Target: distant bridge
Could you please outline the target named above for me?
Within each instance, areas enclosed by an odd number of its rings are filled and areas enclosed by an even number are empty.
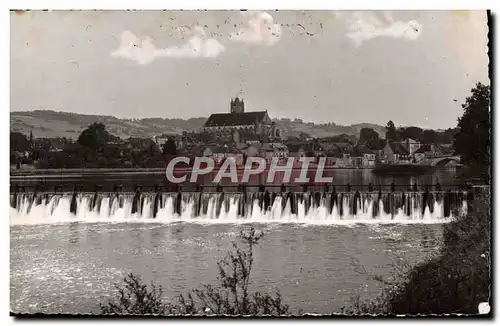
[[[454,162],[458,164],[460,164],[460,156],[449,156],[447,157],[442,157],[432,158],[428,160],[429,164],[432,166],[439,167],[443,167],[450,162]]]

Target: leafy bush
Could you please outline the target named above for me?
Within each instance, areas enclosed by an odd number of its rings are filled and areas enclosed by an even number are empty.
[[[101,312],[103,314],[133,314],[138,315],[153,314],[157,314],[161,315],[170,314],[172,308],[169,304],[165,304],[162,299],[163,293],[161,286],[157,287],[154,283],[151,283],[150,287],[143,283],[141,279],[130,272],[123,280],[123,285],[115,285],[119,293],[118,301],[110,300],[106,305],[100,304]]]

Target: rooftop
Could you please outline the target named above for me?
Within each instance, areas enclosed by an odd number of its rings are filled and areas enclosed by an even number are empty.
[[[404,155],[408,155],[409,153],[407,149],[400,143],[396,142],[391,142],[389,144],[391,148],[394,153],[395,154]]]
[[[262,121],[265,117],[268,111],[254,111],[256,112],[233,113],[219,113],[213,114],[209,117],[204,126],[205,127],[233,126],[249,126],[253,125],[257,122]]]

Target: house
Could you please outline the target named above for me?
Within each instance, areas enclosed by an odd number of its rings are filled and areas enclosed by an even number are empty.
[[[271,144],[269,143],[264,143],[260,145],[259,156],[264,158],[267,159],[272,158],[274,155],[274,149],[273,149]]]
[[[245,153],[248,157],[252,157],[258,156],[266,159],[269,163],[273,157],[282,158],[284,162],[289,155],[288,147],[281,143],[254,143],[248,147]]]
[[[334,146],[329,146],[330,149],[324,151],[324,156],[328,157],[327,158],[327,162],[331,165],[338,167],[349,168],[354,167],[354,163],[351,156],[354,152],[354,147],[349,143],[333,143]]]
[[[342,154],[352,154],[354,151],[354,147],[351,143],[347,142],[337,142],[339,143],[334,143],[338,150]]]
[[[353,155],[355,158],[355,162],[354,164],[356,167],[371,168],[375,167],[376,157],[376,155],[377,151],[371,149],[364,145],[359,145],[354,148],[356,149],[355,150]]]
[[[433,146],[429,144],[423,144],[413,155],[413,159],[415,163],[417,163],[421,162],[427,158],[433,157]]]
[[[296,157],[305,157],[306,155],[305,147],[303,143],[297,143],[293,142],[295,143],[287,143],[286,145],[287,147],[289,152],[289,156]]]
[[[351,158],[350,154],[346,153],[342,154],[341,153],[341,157],[337,158],[335,167],[347,168],[351,168],[354,167],[354,163],[352,158]]]
[[[325,164],[329,166],[335,166],[336,164],[337,158],[338,160],[341,156],[339,149],[335,146],[330,149],[325,151],[324,154],[324,155],[326,158],[326,162]]]
[[[223,145],[210,145],[206,146],[203,152],[203,156],[207,157],[211,157],[216,165],[221,165],[225,158],[230,157],[237,157],[237,162],[243,162],[243,157],[242,153],[238,151],[235,147],[231,146],[231,144],[225,144]],[[236,154],[240,154],[239,156]]]
[[[259,136],[253,133],[254,132],[250,132],[247,130],[245,131],[240,131],[242,141],[243,141],[248,145],[254,144],[256,143],[260,143],[261,140],[260,140]]]
[[[320,139],[318,142],[318,144],[322,147],[324,152],[329,152],[333,151],[337,149],[337,147],[334,142],[326,141]]]
[[[331,167],[336,166],[336,165],[338,158],[338,157],[329,154],[332,154],[330,153],[325,153],[326,157],[325,165],[329,167]]]
[[[367,144],[367,146],[372,152],[375,156],[375,161],[378,162],[380,161],[381,156],[383,156],[383,150],[386,144],[386,141],[381,139],[377,140],[379,141],[373,141],[369,143],[371,144]]]
[[[325,152],[324,148],[318,141],[314,141],[311,143],[311,147],[310,151],[315,154],[313,155],[317,158],[321,156],[324,156]]]
[[[245,153],[248,157],[255,157],[260,156],[260,149],[262,144],[259,142],[255,142],[257,143],[253,143],[246,148]]]
[[[354,167],[354,163],[350,153],[340,153],[337,158],[335,166],[337,167],[346,168],[350,168]]]
[[[171,135],[161,134],[163,135],[158,135],[154,137],[153,141],[155,142],[158,147],[159,148],[161,149],[162,147],[167,141],[170,137],[175,137],[175,135]]]
[[[421,143],[417,141],[410,138],[407,138],[401,143],[406,150],[408,151],[409,155],[411,155],[417,151],[421,146]]]
[[[271,145],[274,151],[274,155],[275,157],[286,158],[289,156],[289,152],[288,147],[284,144],[280,142],[272,142]]]
[[[388,164],[403,164],[410,163],[410,155],[408,151],[401,143],[395,142],[387,142],[381,154],[381,163]]]

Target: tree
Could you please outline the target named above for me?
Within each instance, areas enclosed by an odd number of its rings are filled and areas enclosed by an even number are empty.
[[[370,149],[375,150],[379,150],[383,149],[386,143],[387,142],[383,139],[377,138],[378,139],[373,139],[368,141],[366,144],[366,146]]]
[[[29,147],[29,142],[25,135],[19,132],[11,132],[10,135],[10,147],[11,151],[16,151],[23,152],[28,150],[30,146]]]
[[[147,152],[147,153],[149,156],[150,157],[154,157],[156,155],[157,151],[157,149],[158,149],[156,144],[152,141],[149,145]]]
[[[370,128],[363,128],[360,130],[359,143],[364,144],[366,144],[372,141],[377,140],[379,139],[379,135],[374,129]]]
[[[164,155],[175,155],[177,154],[177,150],[174,138],[173,137],[169,137],[165,143],[163,145],[162,151]]]
[[[386,127],[386,139],[392,141],[397,141],[399,140],[399,136],[395,126],[392,120],[389,120]]]
[[[435,130],[427,129],[429,130],[424,130],[422,133],[422,137],[420,141],[425,144],[430,144],[437,143],[438,135],[438,134]]]
[[[489,168],[491,164],[491,142],[490,138],[491,120],[489,109],[490,105],[490,87],[478,82],[475,88],[471,89],[472,95],[466,98],[465,103],[461,105],[465,112],[462,117],[458,119],[458,126],[459,130],[454,139],[453,147],[455,152],[461,156],[462,163],[471,166],[489,180]]]
[[[449,128],[442,132],[438,132],[436,141],[437,143],[446,144],[452,144],[455,136],[460,130],[459,128],[452,128],[454,129]]]
[[[399,130],[400,137],[401,139],[412,138],[410,139],[421,141],[423,135],[423,131],[421,128],[413,126],[409,126],[411,127],[401,128]]]
[[[308,139],[309,137],[310,139],[310,134],[309,134],[305,132],[300,131],[298,134],[299,139],[302,141],[304,141]]]
[[[86,148],[96,150],[101,148],[108,143],[111,139],[111,135],[107,131],[105,125],[99,122],[95,122],[86,129],[81,133],[78,139],[78,144]]]
[[[396,128],[393,121],[391,120],[389,120],[386,126],[386,132],[392,132],[396,131]]]
[[[349,143],[353,144],[356,143],[357,139],[358,138],[354,135],[349,135],[344,133],[338,135],[325,138],[325,140],[327,140],[336,143]]]

